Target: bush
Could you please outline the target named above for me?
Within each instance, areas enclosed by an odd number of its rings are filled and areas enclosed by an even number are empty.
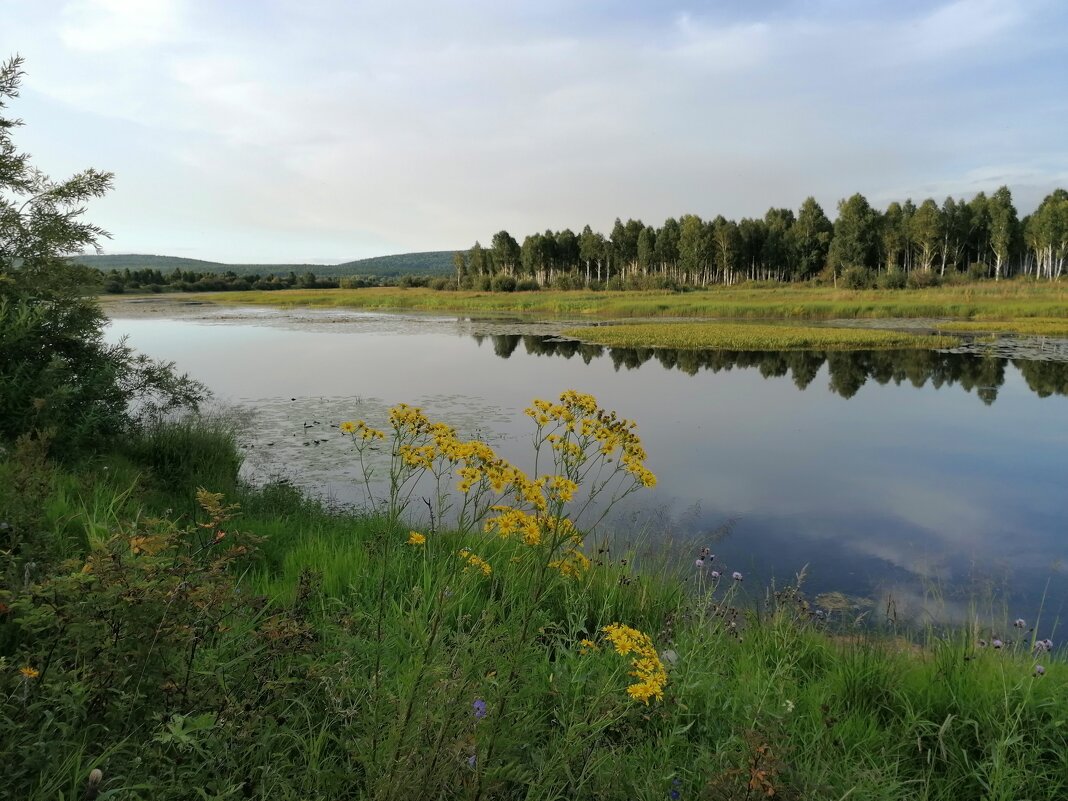
[[[908,274],[906,284],[909,289],[922,289],[936,287],[941,284],[941,280],[937,273],[933,271],[913,271]]]
[[[868,270],[861,267],[850,267],[843,272],[841,276],[841,282],[847,288],[857,290],[870,288],[873,284],[873,274]]]
[[[877,284],[880,289],[902,289],[906,288],[907,276],[902,270],[894,269],[881,274],[878,279]]]
[[[443,277],[435,277],[429,280],[428,287],[431,289],[436,291],[451,290],[456,289],[455,281],[451,279]]]
[[[505,274],[501,274],[493,277],[492,282],[492,290],[498,292],[514,292],[517,287],[516,279],[509,275]]]
[[[520,292],[527,291],[536,291],[540,290],[540,286],[535,278],[523,278],[516,283],[515,290]]]
[[[552,289],[566,291],[578,289],[582,288],[583,284],[582,279],[573,273],[558,273],[553,277],[552,284]]]

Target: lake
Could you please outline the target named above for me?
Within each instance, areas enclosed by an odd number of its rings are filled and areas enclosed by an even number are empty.
[[[841,592],[852,614],[915,616],[961,621],[975,604],[982,613],[1051,621],[1064,612],[1068,594],[1064,565],[1068,547],[1068,363],[937,352],[777,353],[684,352],[602,348],[559,339],[560,323],[377,312],[215,308],[160,302],[145,311],[130,303],[109,304],[111,341],[124,336],[141,352],[170,361],[213,389],[218,400],[243,408],[248,476],[261,481],[280,475],[313,492],[347,502],[360,502],[353,449],[332,425],[351,419],[380,420],[390,404],[409,402],[468,434],[482,435],[504,455],[525,467],[531,425],[521,413],[534,397],[554,398],[567,387],[594,394],[603,406],[637,421],[659,486],[632,497],[610,519],[615,534],[686,566],[705,543],[715,551],[718,568],[744,572],[746,592],[756,597],[773,581],[787,584],[804,568],[808,593]]]

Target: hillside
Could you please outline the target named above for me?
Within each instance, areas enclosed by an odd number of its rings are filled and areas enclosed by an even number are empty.
[[[452,270],[452,251],[433,251],[373,257],[336,265],[314,264],[231,264],[172,256],[132,254],[74,256],[72,260],[106,272],[113,269],[120,270],[155,269],[165,273],[176,270],[215,273],[233,272],[239,275],[258,275],[314,272],[318,277],[338,277],[355,275],[378,276],[396,276],[408,274],[449,274]]]

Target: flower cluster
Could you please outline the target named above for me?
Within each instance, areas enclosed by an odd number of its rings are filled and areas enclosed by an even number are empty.
[[[467,563],[464,568],[464,573],[472,569],[480,571],[484,576],[488,576],[492,574],[492,569],[489,563],[465,547],[456,553],[459,558]]]
[[[549,562],[549,568],[557,570],[563,576],[570,578],[578,579],[589,570],[591,564],[589,558],[585,556],[582,552],[574,548],[568,548],[559,559],[553,560]]]
[[[385,436],[384,432],[371,428],[362,420],[359,420],[354,422],[350,421],[342,422],[339,426],[339,430],[344,434],[350,435],[355,440],[365,441],[374,440],[383,440]]]
[[[655,475],[644,465],[646,453],[636,432],[636,423],[599,408],[594,395],[568,390],[560,395],[558,403],[537,399],[524,411],[538,425],[537,443],[547,441],[560,457],[565,469],[572,473],[588,463],[592,451],[606,458],[618,458],[619,464],[638,486],[651,487],[656,485]]]
[[[649,636],[641,631],[616,623],[607,625],[601,630],[619,655],[628,656],[633,654],[631,676],[637,680],[627,688],[628,696],[647,705],[650,698],[663,699],[663,690],[667,682],[667,672]]]

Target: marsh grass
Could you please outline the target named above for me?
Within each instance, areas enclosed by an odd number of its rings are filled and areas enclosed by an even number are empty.
[[[1007,333],[1030,336],[1045,336],[1068,337],[1068,319],[1041,318],[1039,319],[1019,319],[1010,321],[988,320],[960,321],[950,321],[936,324],[935,328],[940,331],[951,332],[982,333]]]
[[[918,349],[950,348],[961,343],[959,337],[933,336],[886,330],[744,323],[702,322],[662,322],[658,323],[625,323],[568,329],[562,335],[586,342],[616,347],[660,347],[678,349],[723,349],[740,351]]]
[[[1019,280],[900,290],[851,290],[807,285],[718,287],[681,293],[666,291],[544,291],[524,293],[444,292],[416,288],[404,289],[387,288],[210,293],[191,296],[198,301],[225,305],[424,310],[614,318],[641,317],[691,317],[777,319],[897,318],[939,318],[1001,320],[1024,318],[1068,319],[1068,285]]]
[[[547,572],[540,552],[514,537],[487,536],[479,529],[425,531],[425,544],[409,544],[404,519],[326,508],[282,483],[255,489],[236,484],[236,450],[225,430],[190,427],[144,432],[145,440],[76,470],[10,451],[0,461],[0,475],[22,475],[23,511],[10,519],[14,495],[0,493],[2,518],[16,520],[22,542],[40,543],[56,535],[62,555],[35,554],[37,575],[24,585],[25,556],[6,555],[0,629],[0,761],[5,767],[5,791],[30,801],[86,797],[90,770],[103,770],[100,797],[142,799],[553,798],[642,799],[1060,799],[1068,795],[1068,665],[1055,654],[1034,655],[1035,630],[1022,630],[999,651],[979,643],[1010,623],[887,635],[832,615],[819,615],[799,587],[776,588],[760,602],[730,578],[693,580],[693,559],[663,552],[654,562],[640,536],[601,555],[575,578]],[[613,652],[598,632],[618,620],[648,634],[668,669],[663,697],[645,704],[628,697],[630,660]],[[241,508],[184,510],[190,488],[174,481],[201,478],[223,481]],[[493,572],[467,571],[455,554],[465,546],[485,558]],[[192,548],[155,551],[160,537]],[[154,457],[149,443],[163,443],[167,458]],[[96,534],[69,537],[68,526]]]

